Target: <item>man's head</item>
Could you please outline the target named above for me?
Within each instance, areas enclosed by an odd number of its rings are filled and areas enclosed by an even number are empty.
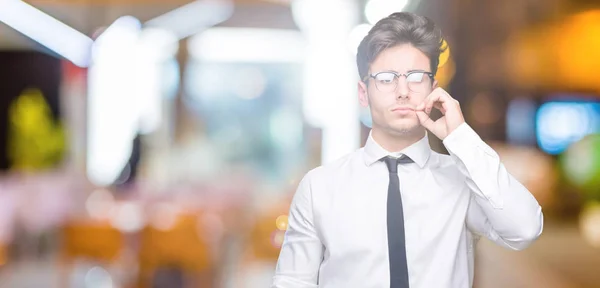
[[[437,70],[443,41],[440,29],[428,18],[405,12],[398,12],[390,15],[377,23],[359,45],[357,56],[357,65],[361,80],[358,87],[359,93],[359,101],[362,106],[370,108],[374,130],[393,135],[422,134],[424,128],[420,124],[415,112],[414,108],[424,100],[438,84],[433,78]]]

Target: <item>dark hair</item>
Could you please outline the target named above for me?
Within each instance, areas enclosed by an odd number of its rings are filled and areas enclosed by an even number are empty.
[[[361,42],[358,48],[357,59],[358,72],[362,81],[367,76],[370,66],[379,54],[386,49],[402,44],[410,44],[425,54],[430,59],[431,71],[435,76],[437,70],[439,61],[439,57],[445,48],[443,46],[443,40],[441,31],[432,20],[426,17],[407,12],[396,12],[378,21]]]

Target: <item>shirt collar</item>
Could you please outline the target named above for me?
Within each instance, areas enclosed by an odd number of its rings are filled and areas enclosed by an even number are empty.
[[[364,147],[364,156],[365,164],[369,166],[387,156],[392,156],[396,157],[402,154],[406,155],[412,159],[420,168],[424,167],[431,153],[431,149],[429,144],[427,132],[425,136],[415,143],[398,152],[390,152],[386,150],[373,139],[371,131]]]

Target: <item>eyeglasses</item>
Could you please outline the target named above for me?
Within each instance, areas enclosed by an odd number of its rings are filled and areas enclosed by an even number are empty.
[[[405,74],[401,74],[393,71],[385,71],[369,75],[364,78],[363,81],[367,81],[370,77],[375,80],[376,88],[381,92],[390,93],[396,90],[399,81],[398,80],[400,76],[405,76],[409,90],[414,93],[426,93],[431,89],[434,78],[434,73],[423,71],[411,71]]]

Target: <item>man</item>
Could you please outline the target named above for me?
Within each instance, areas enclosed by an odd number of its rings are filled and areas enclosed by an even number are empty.
[[[407,288],[472,287],[474,243],[481,235],[500,245],[515,250],[524,249],[541,235],[543,223],[541,208],[529,191],[508,173],[497,155],[465,122],[458,102],[436,84],[435,78],[442,42],[441,32],[430,19],[409,13],[394,13],[376,24],[360,44],[357,57],[358,68],[361,80],[358,85],[359,103],[371,109],[372,129],[364,147],[333,163],[316,168],[307,173],[300,183],[290,208],[289,224],[281,250],[272,287],[281,288],[337,287],[342,288]],[[430,149],[426,129],[442,140],[450,155],[437,154]],[[444,116],[434,122],[429,116],[433,108],[439,109]]]

